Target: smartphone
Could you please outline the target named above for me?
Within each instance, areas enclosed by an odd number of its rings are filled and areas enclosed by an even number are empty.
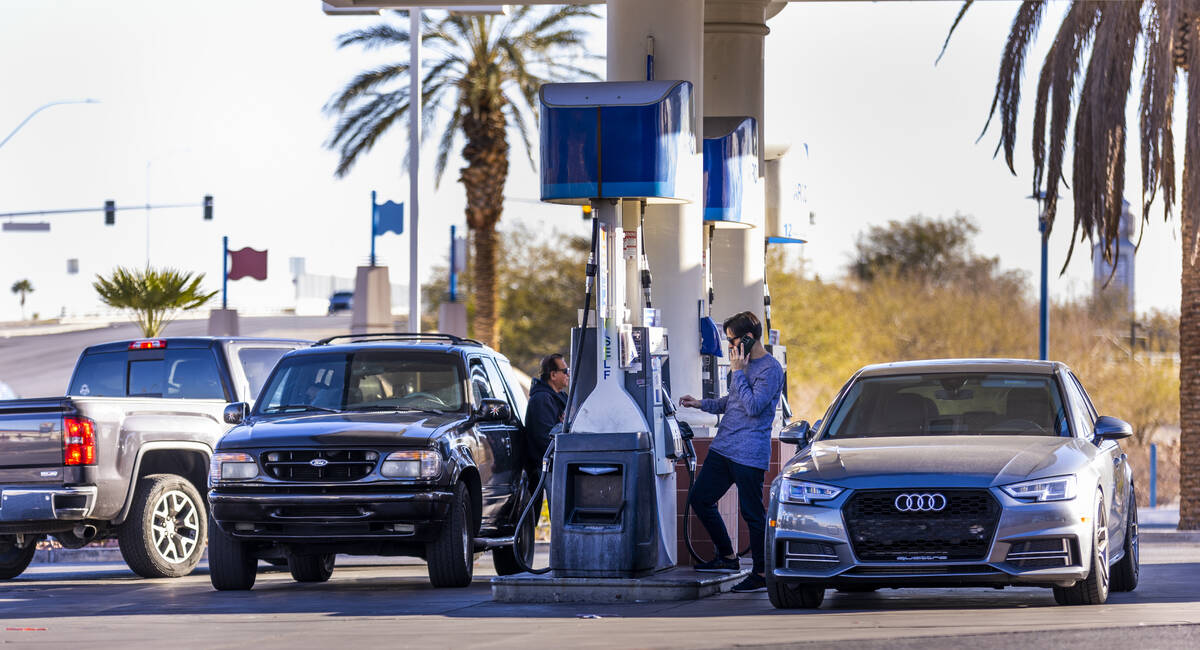
[[[748,356],[751,352],[757,340],[751,334],[745,334],[738,340],[740,349],[743,356]]]

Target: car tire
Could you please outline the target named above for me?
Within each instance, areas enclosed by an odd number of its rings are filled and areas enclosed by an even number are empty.
[[[1113,566],[1111,579],[1110,590],[1117,592],[1130,592],[1135,590],[1138,584],[1140,575],[1140,544],[1138,526],[1138,514],[1135,490],[1131,488],[1129,499],[1130,507],[1127,515],[1126,532],[1123,547],[1125,556]]]
[[[1093,521],[1093,540],[1089,575],[1070,587],[1054,587],[1053,591],[1056,602],[1061,605],[1101,605],[1107,600],[1110,584],[1107,520],[1107,512],[1103,493],[1097,493],[1097,511]]]
[[[470,501],[465,485],[459,482],[454,488],[452,501],[448,518],[435,540],[427,545],[426,554],[430,583],[436,588],[462,588],[470,585],[473,577],[474,553],[472,535],[472,517]]]
[[[251,590],[256,580],[258,561],[249,545],[228,535],[214,522],[210,518],[208,549],[208,558],[210,581],[215,590],[224,591]]]
[[[131,509],[125,521],[117,529],[120,551],[129,568],[142,577],[151,578],[181,577],[191,573],[203,555],[207,534],[207,515],[204,501],[195,487],[185,478],[171,474],[157,474],[144,477],[137,482]]]
[[[40,537],[28,537],[25,546],[18,546],[16,542],[16,536],[5,538],[0,538],[0,580],[7,580],[20,576],[33,560]]]
[[[819,586],[803,585],[792,585],[776,579],[768,572],[766,579],[768,596],[771,603],[776,609],[812,609],[819,608],[824,599],[825,589]]]
[[[535,518],[541,514],[532,512],[516,535],[516,542],[511,546],[499,547],[492,549],[492,558],[497,575],[504,576],[526,572],[526,566],[532,566],[535,548]],[[519,561],[518,552],[523,562]]]
[[[289,555],[287,559],[287,565],[294,580],[298,582],[311,583],[327,582],[333,574],[336,555],[332,553],[326,554],[296,555]]]

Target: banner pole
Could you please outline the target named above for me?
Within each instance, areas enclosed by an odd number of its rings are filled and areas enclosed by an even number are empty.
[[[227,304],[228,267],[228,236],[223,236],[223,252],[222,261],[223,273],[222,296],[222,309],[228,309]]]

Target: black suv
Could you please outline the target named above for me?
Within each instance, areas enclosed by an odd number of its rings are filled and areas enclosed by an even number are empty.
[[[527,498],[522,422],[526,401],[507,358],[477,341],[439,334],[382,334],[335,337],[285,355],[273,370],[252,411],[244,403],[229,406],[224,417],[236,426],[218,444],[211,461],[209,499],[215,526],[210,530],[209,557],[211,584],[220,590],[252,588],[259,559],[287,564],[297,582],[318,582],[330,579],[336,554],[412,556],[425,558],[434,587],[464,587],[472,581],[474,553],[491,548],[497,572],[504,575],[522,571],[513,543],[516,523]],[[532,521],[519,538],[526,565],[532,558]]]

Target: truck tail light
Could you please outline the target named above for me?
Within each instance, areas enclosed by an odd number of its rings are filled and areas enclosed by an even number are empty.
[[[160,339],[154,339],[150,340],[142,340],[134,341],[129,344],[129,349],[132,350],[160,349],[167,347],[167,341]]]
[[[96,448],[95,425],[91,419],[83,417],[63,417],[63,463],[67,466],[90,465],[96,464]]]

